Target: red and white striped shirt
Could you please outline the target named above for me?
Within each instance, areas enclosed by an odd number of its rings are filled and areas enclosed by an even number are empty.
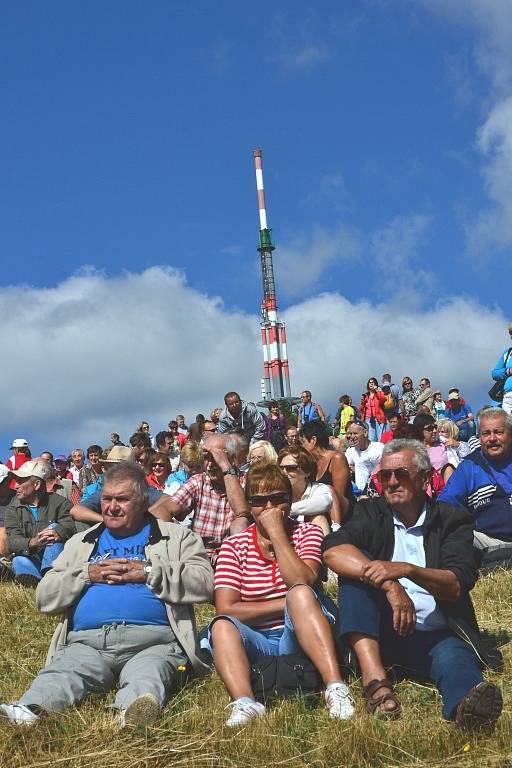
[[[225,539],[222,544],[216,566],[215,577],[215,588],[229,588],[239,592],[242,601],[261,601],[284,597],[288,589],[281,576],[277,560],[265,558],[258,545],[256,524],[253,524],[240,533]],[[288,520],[289,538],[296,553],[301,560],[311,560],[321,563],[321,546],[324,534],[320,527],[311,523],[296,523]],[[256,629],[265,630],[284,627],[283,618],[274,618],[257,625]]]

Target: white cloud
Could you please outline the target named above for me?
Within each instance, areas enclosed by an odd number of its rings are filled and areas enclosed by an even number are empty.
[[[423,244],[431,219],[424,214],[414,214],[409,216],[397,216],[387,225],[373,235],[371,242],[373,263],[381,275],[381,295],[390,295],[394,303],[409,306],[425,303],[433,294],[436,287],[435,277],[431,271],[423,268],[418,257],[418,252]]]
[[[126,439],[141,418],[149,420],[155,432],[180,411],[192,420],[198,411],[206,412],[221,402],[223,394],[233,387],[249,399],[258,399],[262,362],[259,334],[259,317],[227,310],[219,299],[204,295],[187,286],[182,274],[156,266],[139,274],[126,274],[112,278],[92,272],[72,277],[51,289],[18,286],[0,289],[0,321],[3,332],[4,369],[0,382],[0,401],[3,405],[1,458],[6,458],[13,437],[29,437],[36,452],[46,448],[59,452],[92,442],[106,444],[113,429]],[[458,383],[477,408],[490,384],[489,371],[505,343],[506,320],[498,310],[487,309],[469,299],[454,298],[428,312],[383,304],[351,303],[335,292],[295,304],[284,314],[287,324],[293,389],[312,388],[315,397],[331,412],[340,394],[346,391],[358,397],[367,378],[389,369],[398,381],[405,372],[416,379],[427,374],[435,384],[445,388]]]
[[[327,46],[323,45],[309,43],[299,48],[282,51],[279,58],[282,64],[290,71],[301,71],[312,67],[327,60],[332,56],[331,52]]]
[[[479,72],[489,80],[490,86],[489,99],[485,109],[487,116],[477,134],[476,145],[484,159],[482,177],[491,205],[479,213],[467,226],[468,249],[471,255],[484,256],[496,249],[509,248],[512,244],[512,135],[512,4],[507,0],[422,0],[424,6],[463,27],[470,28],[474,36],[474,59]]]
[[[315,290],[318,286],[326,270],[335,263],[354,263],[360,258],[361,250],[361,237],[355,230],[345,226],[341,226],[335,230],[317,227],[309,238],[306,234],[296,236],[285,244],[277,247],[274,263],[280,294],[290,297],[296,297]]]

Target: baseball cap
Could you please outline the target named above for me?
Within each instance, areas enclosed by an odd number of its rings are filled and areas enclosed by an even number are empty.
[[[42,480],[47,480],[51,470],[49,463],[43,460],[37,459],[35,460],[30,460],[26,462],[17,470],[10,470],[10,474],[14,476],[15,478],[24,479],[31,477],[36,477]]]
[[[0,485],[9,475],[9,471],[8,467],[2,464],[0,464]]]
[[[24,447],[28,447],[28,443],[26,439],[18,438],[14,439],[12,444],[11,449]]]
[[[63,454],[61,454],[54,457],[54,462],[59,461],[59,462],[63,462],[67,464],[68,460],[68,458]]]

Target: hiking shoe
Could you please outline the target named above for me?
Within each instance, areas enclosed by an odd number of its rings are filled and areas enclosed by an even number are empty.
[[[324,693],[327,709],[331,718],[340,719],[350,719],[354,714],[355,710],[353,698],[347,685],[343,681],[330,686]]]
[[[40,581],[41,580],[36,577],[30,574],[22,573],[14,577],[14,582],[20,586],[31,588],[36,588]]]
[[[238,699],[227,706],[233,707],[230,716],[226,722],[226,727],[233,727],[245,725],[252,719],[265,715],[266,709],[264,705],[254,700],[246,698],[242,699]]]
[[[39,715],[34,712],[27,706],[17,703],[11,704],[0,704],[0,715],[7,717],[11,724],[29,726],[34,724],[39,719]]]
[[[482,681],[471,689],[465,697],[459,703],[456,708],[455,721],[459,727],[473,730],[496,722],[501,714],[503,703],[502,692],[493,684],[486,681]]]
[[[149,693],[140,695],[136,698],[128,705],[126,709],[121,709],[118,720],[121,728],[128,726],[149,725],[155,721],[159,714],[160,710],[160,706],[156,697]]]

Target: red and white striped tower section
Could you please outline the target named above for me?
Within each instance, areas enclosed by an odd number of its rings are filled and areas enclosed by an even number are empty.
[[[271,238],[271,229],[268,229],[263,180],[262,163],[262,149],[255,149],[253,153],[255,165],[260,225],[260,244],[257,250],[260,252],[263,284],[263,298],[261,306],[262,318],[261,326],[264,366],[264,377],[262,383],[263,396],[264,400],[287,398],[291,397],[285,323],[278,320],[272,253],[274,249]]]

